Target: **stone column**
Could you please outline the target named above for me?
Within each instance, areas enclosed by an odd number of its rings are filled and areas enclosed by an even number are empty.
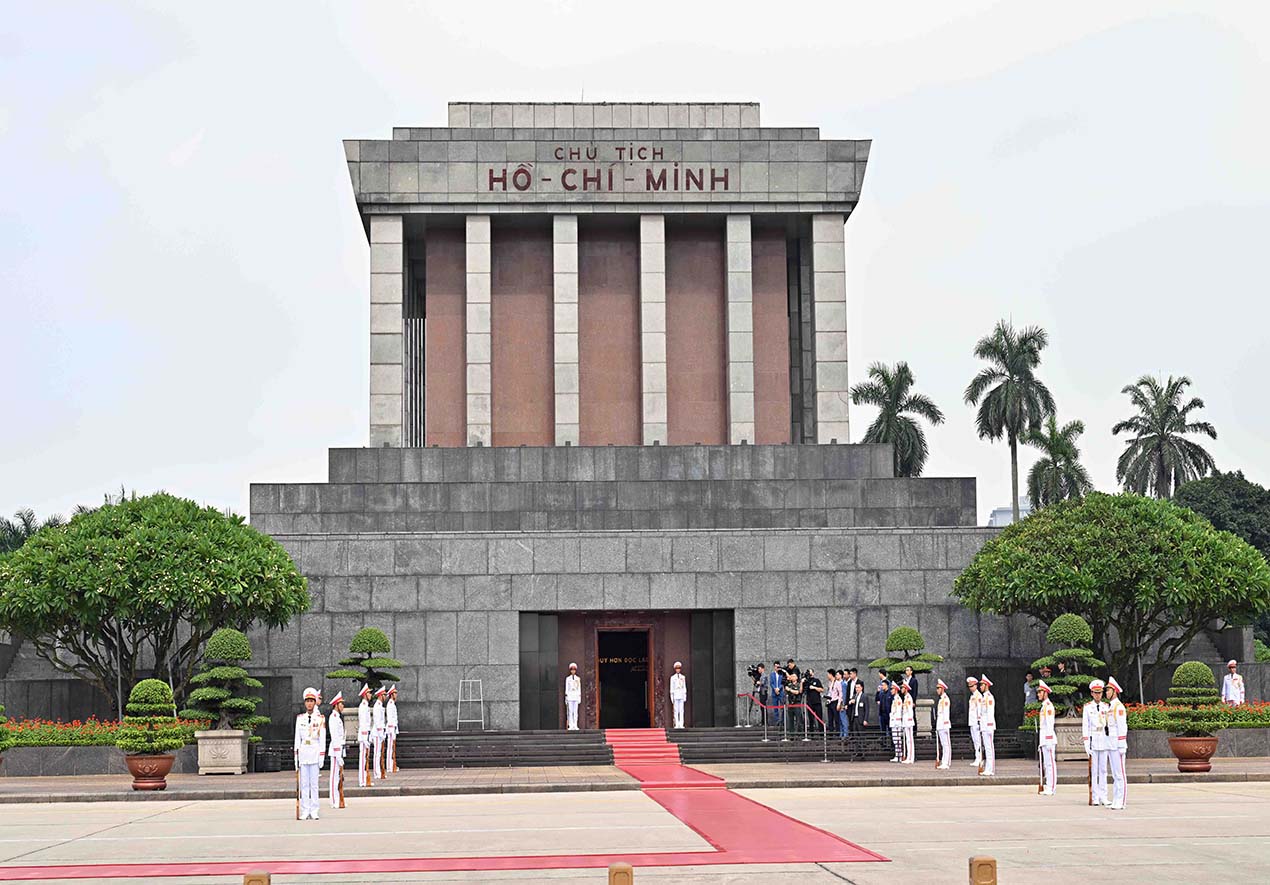
[[[664,215],[640,215],[640,317],[641,351],[642,439],[643,445],[666,444],[667,436],[666,310],[665,238]]]
[[[814,302],[815,381],[817,442],[823,444],[836,439],[841,443],[849,442],[849,390],[847,376],[847,353],[844,215],[835,213],[812,215],[812,286]]]
[[[405,266],[402,216],[391,215],[377,216],[370,218],[370,338],[369,445],[373,447],[402,445],[403,337],[403,299]]]
[[[555,445],[579,445],[579,352],[578,329],[578,219],[576,215],[555,215],[553,219],[553,296]]]
[[[727,308],[727,349],[728,427],[729,444],[738,445],[743,440],[753,443],[755,439],[755,401],[751,221],[750,215],[731,215],[726,216]]]
[[[492,439],[491,416],[491,252],[490,219],[489,215],[471,215],[466,217],[466,277],[465,300],[466,328],[466,396],[467,446],[490,445]]]

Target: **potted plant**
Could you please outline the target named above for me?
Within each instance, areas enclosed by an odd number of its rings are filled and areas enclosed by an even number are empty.
[[[906,669],[911,668],[914,674],[931,672],[934,664],[945,660],[941,655],[925,652],[925,641],[919,631],[911,627],[901,626],[890,632],[885,647],[888,656],[874,660],[868,665],[871,670],[885,670],[890,678],[895,679],[904,675]],[[929,735],[932,729],[932,712],[934,704],[934,690],[931,686],[927,692],[919,696],[915,702],[916,734]]]
[[[1218,739],[1214,732],[1214,720],[1210,711],[1220,704],[1220,696],[1216,688],[1216,681],[1212,670],[1208,665],[1198,661],[1186,661],[1177,667],[1173,675],[1167,702],[1169,706],[1179,708],[1170,712],[1166,728],[1174,734],[1168,738],[1170,748],[1177,759],[1179,772],[1207,772],[1211,770],[1210,760],[1217,748]]]
[[[339,661],[341,668],[327,673],[326,678],[336,680],[348,679],[353,681],[354,689],[350,694],[352,701],[346,704],[344,714],[346,743],[356,743],[358,731],[357,708],[357,695],[363,685],[368,685],[373,693],[382,685],[399,681],[400,677],[386,668],[397,668],[404,664],[400,661],[386,656],[391,652],[389,640],[383,631],[372,627],[364,627],[356,633],[350,643],[349,656]]]
[[[252,659],[252,650],[248,639],[241,631],[223,627],[213,633],[205,647],[203,667],[190,680],[195,687],[188,697],[188,707],[179,713],[184,718],[211,721],[211,728],[194,732],[198,747],[199,774],[241,774],[247,771],[248,743],[260,741],[252,733],[256,728],[269,723],[269,718],[255,713],[261,698],[245,693],[249,689],[259,689],[263,683],[247,674],[241,663]]]
[[[133,779],[133,790],[162,790],[166,788],[166,777],[176,760],[173,752],[186,744],[184,731],[177,721],[171,688],[166,682],[156,679],[143,679],[134,686],[129,696],[125,715],[115,745],[125,753],[125,761]]]
[[[1084,757],[1081,714],[1084,705],[1091,697],[1087,687],[1094,677],[1091,671],[1105,666],[1104,662],[1095,657],[1089,646],[1093,644],[1093,630],[1081,616],[1073,614],[1063,614],[1054,619],[1046,633],[1046,642],[1060,647],[1050,654],[1042,657],[1032,663],[1033,672],[1038,673],[1043,668],[1050,668],[1053,674],[1044,680],[1051,690],[1051,699],[1056,709],[1055,729],[1058,754]],[[1027,704],[1025,713],[1040,709],[1039,703]]]

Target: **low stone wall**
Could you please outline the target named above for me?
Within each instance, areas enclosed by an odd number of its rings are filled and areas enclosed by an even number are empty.
[[[1270,728],[1244,728],[1240,729],[1223,729],[1216,732],[1218,739],[1217,757],[1247,757],[1270,756]],[[1170,733],[1165,731],[1131,730],[1128,735],[1128,753],[1130,758],[1168,758],[1173,755],[1168,744]]]
[[[114,746],[74,746],[70,747],[16,747],[5,751],[0,769],[0,777],[118,775],[128,773],[123,753]],[[172,773],[198,773],[197,746],[189,745],[177,751]]]

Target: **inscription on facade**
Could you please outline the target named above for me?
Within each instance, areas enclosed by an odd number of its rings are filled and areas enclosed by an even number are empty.
[[[532,162],[484,166],[480,171],[481,181],[487,192],[657,192],[678,193],[701,192],[728,192],[738,185],[731,170],[727,165],[696,164],[676,161],[664,162],[665,148],[655,144],[558,144],[550,150],[556,162],[542,169]]]

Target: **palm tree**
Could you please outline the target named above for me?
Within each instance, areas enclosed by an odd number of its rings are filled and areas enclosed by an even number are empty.
[[[1049,414],[1043,431],[1029,431],[1023,442],[1040,450],[1044,455],[1030,469],[1027,482],[1028,494],[1034,510],[1065,499],[1082,497],[1093,488],[1088,472],[1079,462],[1077,439],[1085,430],[1084,423],[1076,419],[1059,428],[1055,414]]]
[[[928,453],[926,438],[920,425],[906,412],[924,418],[935,426],[944,422],[943,413],[928,397],[910,392],[915,379],[907,363],[902,361],[892,368],[882,363],[875,363],[867,370],[871,381],[853,386],[850,391],[853,403],[877,406],[881,411],[868,429],[863,439],[864,443],[890,443],[893,447],[895,476],[912,477],[921,475]]]
[[[62,525],[64,521],[59,515],[50,516],[42,524],[30,508],[16,511],[14,521],[0,516],[0,556],[12,552],[23,546],[28,539],[43,527]]]
[[[1034,374],[1047,340],[1046,332],[1038,327],[1027,327],[1019,334],[1006,320],[1000,320],[990,335],[979,340],[973,354],[991,364],[976,375],[965,391],[964,400],[970,405],[980,404],[977,416],[978,437],[994,440],[1006,437],[1010,446],[1013,520],[1019,521],[1018,492],[1018,441],[1028,433],[1039,431],[1043,419],[1054,411],[1054,401],[1047,387]]]
[[[1184,482],[1202,477],[1216,470],[1214,459],[1202,446],[1185,438],[1185,434],[1199,433],[1216,440],[1216,430],[1207,422],[1189,421],[1191,411],[1204,408],[1204,402],[1195,396],[1183,405],[1182,396],[1192,380],[1185,376],[1175,378],[1171,375],[1163,386],[1156,378],[1144,375],[1137,382],[1122,389],[1138,410],[1138,414],[1116,424],[1112,434],[1126,432],[1134,434],[1118,461],[1116,475],[1127,491],[1166,499]]]

